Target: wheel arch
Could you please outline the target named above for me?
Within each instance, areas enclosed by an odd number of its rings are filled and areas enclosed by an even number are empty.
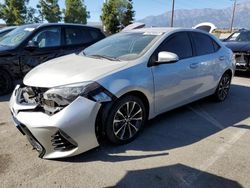
[[[95,129],[96,135],[98,142],[102,142],[102,140],[105,136],[105,126],[104,128],[105,123],[104,121],[112,107],[114,103],[118,100],[122,98],[130,95],[135,96],[141,99],[145,106],[146,110],[147,120],[149,116],[150,118],[150,105],[149,101],[147,97],[143,92],[136,90],[132,90],[119,96],[116,100],[102,104],[101,108],[100,108],[96,118]]]
[[[229,74],[232,79],[233,75],[233,71],[231,69],[227,69],[224,73],[223,75],[227,73],[228,74]]]

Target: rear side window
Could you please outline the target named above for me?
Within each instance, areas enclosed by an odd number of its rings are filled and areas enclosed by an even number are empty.
[[[177,33],[172,36],[170,36],[170,38],[166,40],[160,48],[160,51],[166,51],[174,53],[178,55],[179,59],[183,59],[187,58],[192,57],[192,48],[190,40],[188,34],[185,32],[179,32],[181,33]]]
[[[93,41],[92,37],[89,31],[86,29],[82,27],[73,27],[71,28],[65,28],[65,37],[66,45],[72,45],[85,44]]]
[[[198,56],[214,53],[216,51],[215,48],[217,48],[219,47],[217,43],[217,47],[216,46],[215,41],[210,37],[207,35],[202,33],[194,32],[193,31],[192,36],[194,42],[195,48],[197,55]]]

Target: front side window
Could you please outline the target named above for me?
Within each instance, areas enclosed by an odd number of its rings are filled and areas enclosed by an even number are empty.
[[[198,56],[210,54],[215,52],[215,47],[213,43],[214,41],[207,35],[202,33],[194,32],[192,33],[192,37],[194,41],[196,51],[197,55]]]
[[[66,28],[65,31],[65,37],[66,45],[73,45],[84,44],[88,43],[92,41],[92,37],[88,31],[87,29],[79,27],[73,27],[71,28]]]
[[[190,40],[188,34],[185,32],[179,32],[181,33],[173,34],[175,35],[169,37],[166,42],[165,41],[161,47],[160,46],[160,51],[165,51],[174,53],[178,55],[179,59],[183,59],[187,58],[192,57],[192,48]]]
[[[106,38],[102,40],[87,48],[83,51],[86,56],[99,56],[122,60],[132,60],[136,59],[145,53],[160,36],[163,33],[131,32],[122,32],[117,34],[116,34]]]
[[[36,34],[33,38],[32,41],[37,44],[39,48],[45,48],[52,47],[56,47],[61,45],[61,31],[59,27],[55,27],[57,28],[48,28],[44,29]]]

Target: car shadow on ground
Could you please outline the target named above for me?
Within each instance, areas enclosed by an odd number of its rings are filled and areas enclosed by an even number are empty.
[[[248,71],[249,72],[241,71],[236,71],[235,74],[235,76],[240,77],[250,78],[250,72]]]
[[[220,188],[224,187],[231,188],[242,188],[243,186],[238,183],[238,182],[206,172],[201,171],[182,164],[174,164],[174,165],[148,169],[138,170],[132,171],[128,171],[124,176],[117,184],[111,187],[155,187],[153,188],[162,187],[169,187],[173,188],[180,187],[198,187],[207,188],[211,187],[216,188]]]
[[[3,95],[5,96],[0,96],[0,102],[6,102],[10,100],[11,95]]]
[[[204,99],[160,115],[147,123],[143,132],[137,139],[127,145],[117,146],[113,146],[104,142],[97,148],[77,156],[58,160],[62,162],[82,162],[101,161],[114,162],[134,160],[143,158],[154,157],[164,155],[169,155],[168,151],[172,149],[190,145],[200,141],[222,130],[232,126],[236,126],[239,128],[245,128],[247,127],[237,126],[241,124],[240,122],[250,117],[250,104],[250,99],[249,95],[250,91],[250,87],[236,85],[232,85],[230,94],[226,101],[219,103],[214,102],[209,98]],[[141,151],[136,155],[130,155],[128,151]]]

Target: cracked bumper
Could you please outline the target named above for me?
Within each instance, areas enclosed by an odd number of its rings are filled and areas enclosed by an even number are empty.
[[[100,108],[101,104],[92,101],[83,97],[79,97],[69,105],[59,112],[51,116],[44,113],[36,110],[37,105],[23,105],[19,103],[19,94],[18,92],[19,86],[17,86],[14,91],[11,98],[10,103],[10,108],[13,118],[15,125],[16,123],[17,128],[21,128],[30,140],[30,137],[34,139],[35,144],[40,144],[43,149],[42,153],[39,150],[40,157],[48,159],[68,157],[76,155],[97,147],[99,145],[96,137],[95,128],[95,123],[98,112]],[[52,142],[53,136],[59,131],[61,131],[71,138],[76,144],[76,147],[70,150],[66,151],[61,151],[55,150],[55,147]],[[27,135],[27,131],[29,131],[31,135]],[[24,128],[28,128],[25,132]]]

